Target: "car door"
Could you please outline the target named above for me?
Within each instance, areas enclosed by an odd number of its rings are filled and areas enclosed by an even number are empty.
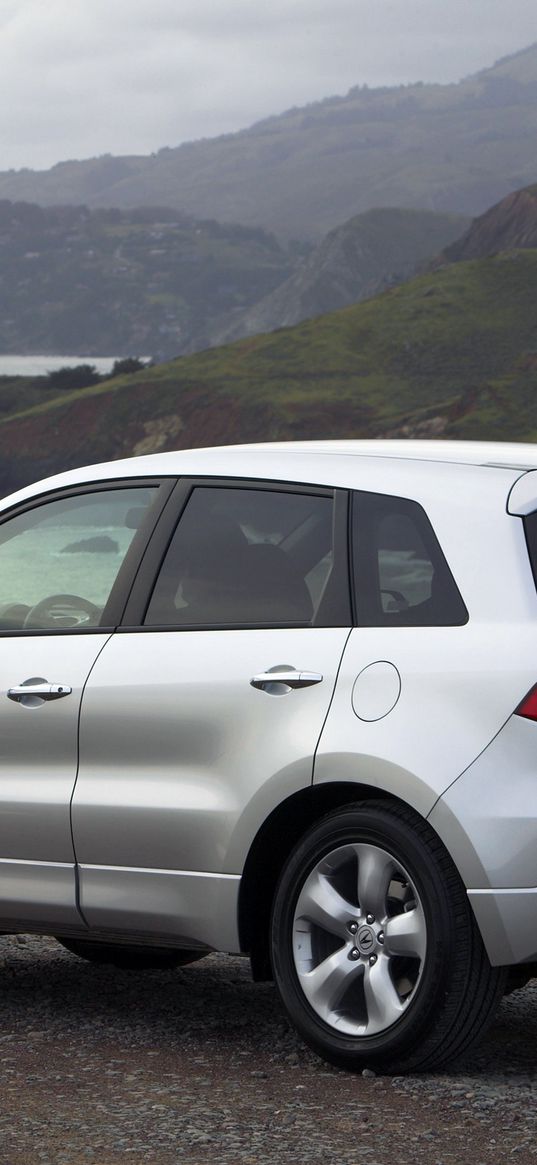
[[[141,528],[157,492],[157,486],[129,487],[122,483],[76,489],[36,498],[0,519],[0,925],[52,927],[79,923],[70,819],[70,802],[77,771],[79,713],[83,688],[90,671],[108,639],[120,612],[123,581],[132,574],[136,554],[137,528]]]
[[[251,842],[264,820],[288,796],[311,783],[314,752],[330,702],[349,626],[345,499],[334,500],[333,492],[255,482],[183,482],[180,503],[181,515],[174,532],[164,523],[139,578],[123,626],[102,651],[88,680],[82,705],[79,774],[73,801],[73,834],[80,871],[81,908],[89,925],[99,930],[177,938],[224,949],[237,949],[236,908],[240,873]]]

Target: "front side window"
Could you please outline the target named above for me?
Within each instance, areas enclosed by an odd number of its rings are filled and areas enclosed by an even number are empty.
[[[104,610],[130,545],[156,493],[156,487],[103,490],[52,500],[7,519],[0,527],[0,630],[59,630],[96,627],[101,625]]]
[[[353,498],[352,535],[357,621],[361,626],[439,626],[464,624],[468,618],[467,611],[427,515],[419,504],[406,499],[370,493],[356,493]]]
[[[332,524],[332,497],[294,493],[279,490],[200,486],[193,489],[175,532],[150,601],[145,620],[147,626],[182,626],[215,627],[257,625],[311,625],[322,603],[333,570]]]

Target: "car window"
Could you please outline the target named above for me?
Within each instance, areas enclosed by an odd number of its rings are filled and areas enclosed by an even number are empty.
[[[467,622],[468,613],[427,515],[418,503],[405,499],[376,494],[356,493],[353,500],[352,536],[357,620],[359,625],[374,626],[458,625]]]
[[[99,626],[104,608],[132,540],[156,493],[155,487],[102,490],[46,502],[6,520],[0,527],[0,630],[72,629]]]
[[[333,498],[278,490],[199,486],[193,489],[166,556],[146,613],[145,624],[151,626],[236,626],[256,624],[311,624],[321,603],[333,566],[332,531]]]

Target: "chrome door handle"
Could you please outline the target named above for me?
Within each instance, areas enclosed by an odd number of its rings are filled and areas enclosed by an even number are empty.
[[[21,685],[8,689],[7,696],[11,700],[31,706],[37,706],[42,702],[60,699],[72,693],[72,688],[65,684],[52,684],[40,678],[24,681]]]
[[[307,671],[299,671],[293,668],[277,667],[254,676],[250,681],[251,686],[261,690],[270,690],[272,685],[284,686],[287,691],[310,686],[323,682],[323,674]]]

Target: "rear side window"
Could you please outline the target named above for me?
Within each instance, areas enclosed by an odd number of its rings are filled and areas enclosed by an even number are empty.
[[[400,498],[377,494],[354,493],[352,507],[352,540],[355,596],[358,626],[440,626],[465,624],[469,618],[467,610],[425,511],[418,503]]]
[[[333,499],[328,496],[296,494],[287,491],[201,486],[193,490],[172,539],[146,613],[145,626],[196,626],[202,628],[262,625],[310,625],[320,618],[333,572]]]

